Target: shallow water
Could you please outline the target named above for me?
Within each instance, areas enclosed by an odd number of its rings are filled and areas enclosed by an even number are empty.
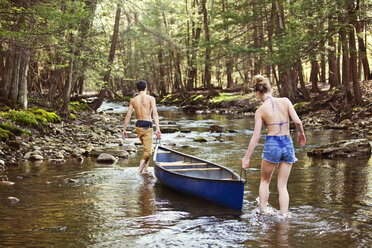
[[[299,160],[293,167],[288,185],[290,197],[290,220],[282,220],[278,214],[278,208],[275,173],[271,187],[270,203],[272,207],[270,214],[261,216],[258,211],[258,189],[260,174],[260,165],[263,137],[253,155],[250,167],[247,172],[243,211],[239,212],[221,207],[174,191],[159,183],[153,174],[141,175],[137,172],[141,151],[127,160],[121,160],[114,165],[97,164],[93,159],[86,159],[82,164],[72,161],[62,165],[54,165],[46,163],[28,163],[18,168],[10,168],[7,173],[10,180],[16,183],[10,187],[0,187],[0,247],[370,247],[372,240],[372,159],[340,159],[336,160],[314,159],[306,156],[306,150],[325,143],[351,137],[349,133],[332,130],[306,130],[308,141],[306,147],[302,148],[295,142],[296,154]],[[253,118],[211,114],[207,115],[188,115],[173,108],[160,108],[161,123],[174,122],[178,123],[167,125],[191,129],[189,133],[184,133],[185,137],[177,138],[178,133],[163,135],[162,144],[175,143],[174,149],[229,167],[239,173],[240,161],[246,150],[253,127]],[[220,125],[236,132],[219,134],[209,133],[210,124]],[[217,141],[205,143],[199,143],[192,141],[195,136],[216,135]],[[117,108],[115,103],[102,108],[114,108],[112,112],[126,111],[125,107]],[[13,204],[6,199],[10,196],[19,198],[20,202]],[[65,182],[69,178],[76,179],[75,183]],[[129,139],[129,143],[139,142],[136,139]]]

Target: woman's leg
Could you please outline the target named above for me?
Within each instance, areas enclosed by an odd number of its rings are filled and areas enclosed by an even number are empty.
[[[268,162],[269,161],[262,160],[261,169],[261,179],[259,189],[259,203],[261,211],[264,211],[268,203],[269,195],[269,186],[273,172],[275,171],[276,165],[276,164]]]
[[[293,164],[289,163],[281,162],[279,165],[278,177],[277,181],[277,185],[279,196],[279,202],[281,214],[285,217],[287,216],[287,213],[289,205],[289,196],[287,188],[287,182],[291,171],[292,165]]]

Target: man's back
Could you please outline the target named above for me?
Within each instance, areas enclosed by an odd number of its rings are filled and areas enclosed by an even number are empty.
[[[151,115],[152,111],[152,105],[153,97],[145,94],[141,94],[141,92],[138,96],[134,97],[131,101],[131,103],[135,111],[137,118],[137,120],[141,120],[152,121]]]

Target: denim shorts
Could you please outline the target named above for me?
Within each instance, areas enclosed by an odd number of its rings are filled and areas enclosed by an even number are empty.
[[[295,156],[294,148],[292,140],[290,136],[284,135],[282,136],[266,136],[262,158],[267,161],[273,163],[281,163],[279,162],[293,163],[297,161],[297,159]]]

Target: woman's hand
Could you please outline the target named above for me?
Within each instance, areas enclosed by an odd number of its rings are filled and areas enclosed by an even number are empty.
[[[298,132],[298,136],[297,139],[299,143],[300,141],[301,146],[304,146],[306,144],[306,140],[305,133],[303,132]]]
[[[122,135],[123,140],[125,140],[127,138],[127,134],[125,130],[123,130]]]
[[[242,169],[245,169],[249,167],[250,158],[245,156],[245,158],[244,156],[241,162]]]

